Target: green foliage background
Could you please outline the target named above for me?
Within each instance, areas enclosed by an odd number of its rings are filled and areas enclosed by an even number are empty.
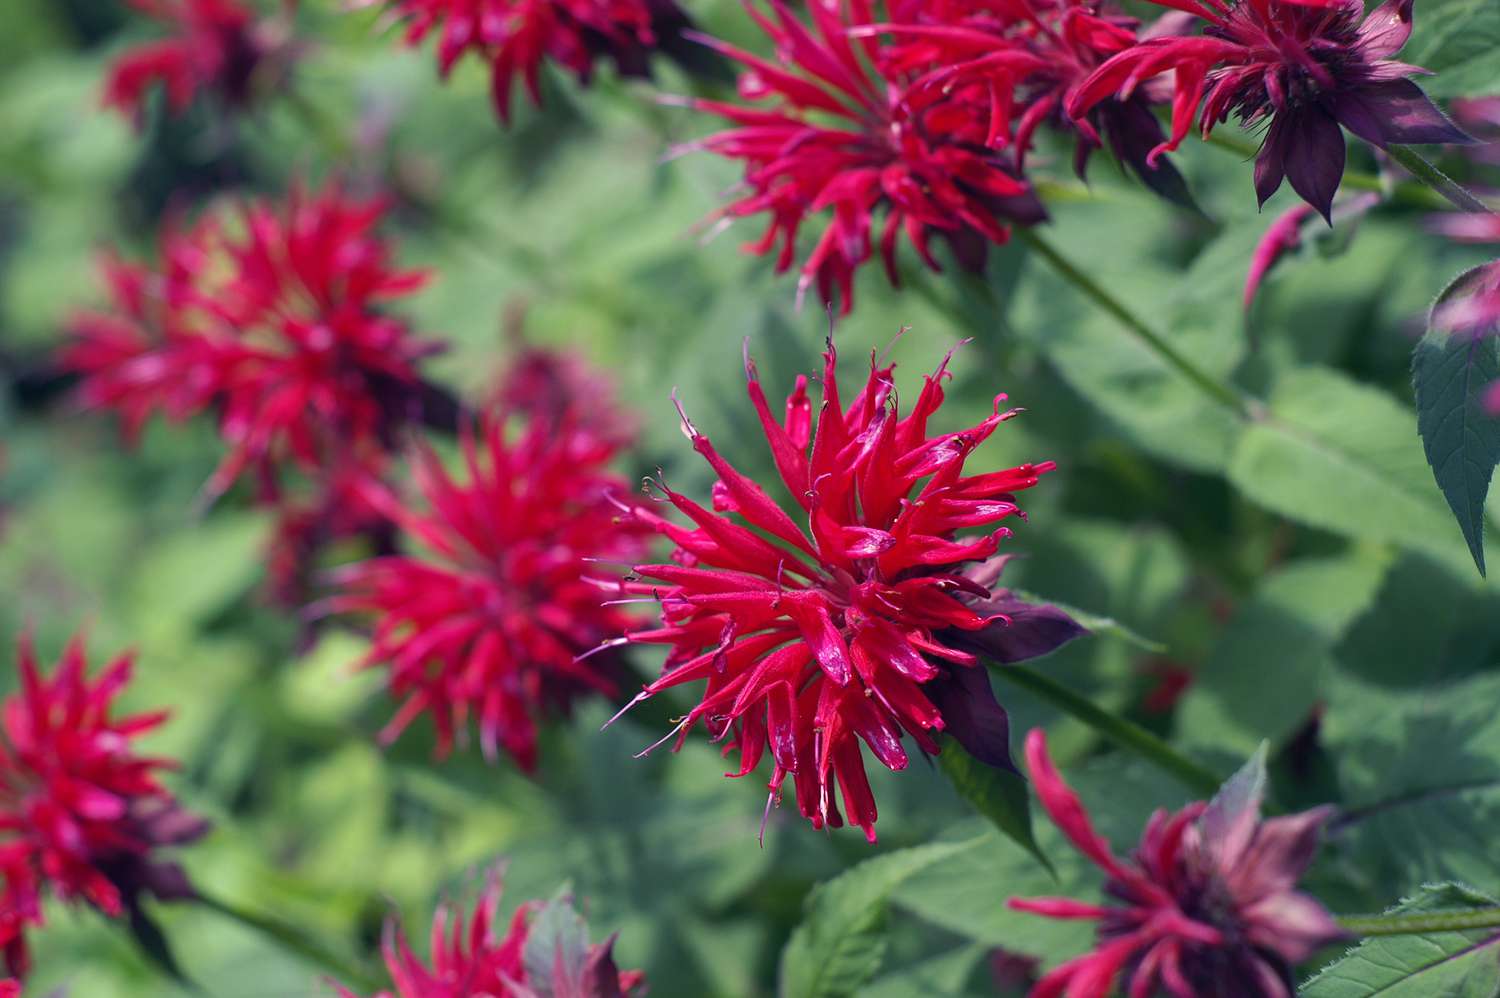
[[[1039,664],[1051,675],[1143,723],[1226,775],[1267,738],[1280,805],[1333,801],[1346,809],[1311,884],[1334,911],[1377,911],[1437,879],[1500,891],[1488,837],[1500,812],[1500,597],[1480,577],[1421,453],[1410,385],[1410,355],[1431,297],[1481,256],[1422,234],[1423,202],[1397,201],[1283,264],[1248,318],[1238,302],[1250,250],[1288,194],[1256,214],[1247,164],[1224,150],[1193,144],[1179,157],[1207,217],[1160,204],[1098,160],[1087,189],[1070,176],[1064,149],[1038,159],[1054,221],[1045,236],[1201,365],[1258,399],[1248,420],[1205,398],[1020,246],[997,252],[983,281],[918,272],[896,293],[869,267],[838,339],[851,376],[904,325],[913,328],[892,348],[909,387],[963,336],[948,426],[974,422],[1000,390],[1029,412],[997,433],[979,463],[1056,459],[1061,469],[1030,494],[1006,582],[1118,622]],[[140,650],[132,706],[171,705],[176,717],[150,748],[184,760],[175,788],[217,831],[183,855],[192,876],[213,894],[301,925],[375,969],[380,921],[395,907],[420,934],[437,899],[504,855],[510,905],[571,882],[597,936],[618,930],[621,966],[646,968],[655,995],[751,995],[796,994],[830,950],[872,973],[865,995],[989,993],[982,959],[996,945],[1058,961],[1087,945],[1088,928],[1018,915],[1003,907],[1009,895],[1093,890],[1098,882],[1042,820],[1037,833],[1062,885],[973,814],[934,767],[876,776],[881,842],[813,832],[786,806],[756,848],[762,795],[756,781],[727,781],[714,750],[695,739],[677,756],[630,757],[661,732],[631,718],[601,734],[602,702],[549,729],[535,782],[465,751],[438,765],[420,727],[387,752],[372,743],[390,708],[375,675],[350,674],[363,640],[337,628],[300,648],[297,625],[259,597],[266,519],[233,493],[202,517],[189,511],[218,454],[210,426],[152,427],[138,452],[124,451],[110,422],[28,394],[20,377],[0,410],[0,646],[29,622],[49,655],[81,625],[97,658],[129,645]],[[662,157],[708,125],[603,72],[590,91],[549,76],[545,112],[524,109],[509,132],[492,121],[482,69],[466,64],[442,86],[430,50],[405,51],[366,14],[309,1],[298,24],[313,42],[286,98],[229,127],[204,114],[137,133],[98,105],[108,58],[152,29],[105,0],[12,0],[0,40],[0,359],[22,376],[59,343],[69,310],[102,300],[91,259],[106,245],[149,253],[157,220],[193,190],[282,191],[296,175],[396,184],[403,198],[392,232],[404,264],[433,268],[438,279],[403,311],[419,330],[451,342],[433,375],[461,392],[478,393],[511,350],[502,317],[522,311],[532,340],[579,348],[614,374],[644,428],[632,472],[663,466],[679,490],[705,495],[709,479],[680,437],[666,396],[673,387],[721,451],[754,470],[770,466],[741,393],[740,341],[748,336],[769,386],[814,368],[827,321],[816,306],[794,309],[794,283],[736,249],[751,227],[700,244],[695,228],[737,178],[733,167],[702,156]],[[1132,842],[1150,809],[1183,803],[1186,791],[1009,685],[996,685],[1017,730],[1048,723],[1055,750],[1116,843]],[[319,970],[210,912],[156,909],[187,972],[215,997],[331,994]],[[36,994],[64,985],[79,998],[173,994],[113,924],[57,906],[36,939]],[[1468,44],[1493,26],[1479,4],[1463,45],[1425,28],[1412,43],[1463,80],[1439,94],[1473,93],[1500,77],[1489,50]],[[782,957],[812,887],[852,868],[866,879],[819,892],[814,913],[860,897],[857,945],[839,943],[843,913],[809,924]],[[1155,666],[1192,668],[1197,679],[1173,713],[1145,709]],[[750,39],[734,3],[705,0],[690,9],[716,32]],[[1469,6],[1429,3],[1418,16],[1464,15]],[[690,85],[664,67],[662,90]]]

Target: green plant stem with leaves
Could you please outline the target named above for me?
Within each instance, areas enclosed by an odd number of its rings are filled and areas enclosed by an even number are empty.
[[[1467,931],[1494,927],[1500,933],[1500,906],[1467,910],[1439,912],[1402,913],[1362,916],[1337,916],[1338,923],[1351,934],[1361,936],[1422,935],[1443,932]]]
[[[204,894],[200,891],[196,898],[197,903],[256,932],[290,952],[319,967],[342,984],[364,991],[373,991],[382,986],[382,982],[372,975],[319,941],[313,933],[275,917],[247,910],[233,903]]]

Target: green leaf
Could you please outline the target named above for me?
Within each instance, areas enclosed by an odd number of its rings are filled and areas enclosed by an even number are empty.
[[[1268,413],[1240,436],[1227,469],[1231,482],[1247,497],[1282,516],[1345,536],[1384,541],[1429,551],[1456,568],[1468,558],[1445,538],[1451,537],[1450,516],[1412,432],[1415,416],[1385,393],[1358,384],[1334,370],[1310,367],[1293,370],[1277,382],[1270,397]]]
[[[1422,82],[1423,89],[1435,97],[1466,96],[1491,92],[1500,76],[1500,6],[1492,0],[1430,0],[1417,6],[1413,34],[1399,55],[1400,59],[1431,71],[1437,75]]]
[[[1496,998],[1500,993],[1500,933],[1494,928],[1366,938],[1360,945],[1310,979],[1298,992],[1305,998],[1361,998],[1378,995],[1388,998]],[[1387,914],[1412,914],[1428,912],[1449,912],[1497,905],[1496,899],[1455,883],[1424,885],[1418,893],[1390,909]]]
[[[522,956],[528,982],[540,998],[556,998],[559,967],[566,979],[581,972],[588,958],[589,941],[587,927],[583,919],[573,907],[569,892],[564,888],[542,907],[530,923]]]
[[[1433,322],[1441,307],[1485,272],[1483,267],[1467,271],[1446,288],[1433,306],[1426,332],[1413,353],[1413,381],[1417,403],[1418,429],[1430,467],[1459,524],[1481,576],[1485,574],[1483,543],[1484,505],[1496,464],[1500,462],[1500,422],[1483,411],[1482,396],[1486,386],[1500,378],[1500,342],[1489,329],[1459,333],[1438,328]]]
[[[1166,645],[1139,633],[1112,617],[1083,610],[1069,604],[1018,589],[1016,595],[1029,602],[1049,604],[1065,612],[1091,633],[1116,638],[1141,650],[1154,654],[1163,654],[1168,650]]]
[[[956,740],[949,738],[937,758],[939,765],[962,797],[974,806],[977,811],[991,821],[1000,832],[1022,846],[1051,872],[1051,863],[1037,845],[1033,832],[1029,790],[1026,781],[1019,773],[994,767],[974,758]]]
[[[887,945],[885,930],[889,897],[900,884],[929,867],[972,846],[971,842],[930,844],[894,852],[861,863],[840,876],[817,887],[807,898],[804,920],[793,933],[781,957],[780,994],[785,998],[835,998],[856,993],[879,970]]]

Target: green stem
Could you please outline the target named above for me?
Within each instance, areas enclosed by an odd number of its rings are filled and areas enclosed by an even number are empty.
[[[1243,418],[1249,418],[1251,411],[1246,398],[1236,389],[1205,372],[1176,349],[1168,340],[1095,281],[1058,252],[1052,245],[1033,229],[1016,226],[1015,233],[1060,276],[1073,285],[1118,321],[1149,349],[1214,401]]]
[[[1393,145],[1386,150],[1390,158],[1462,211],[1485,214],[1494,214],[1490,207],[1409,146]]]
[[[246,910],[221,899],[203,895],[200,890],[196,899],[199,903],[231,920],[255,931],[312,964],[321,968],[343,985],[365,991],[373,991],[382,986],[382,982],[323,944],[306,931],[272,916]]]
[[[1109,740],[1149,761],[1177,779],[1190,789],[1207,797],[1216,793],[1224,780],[1216,773],[1184,756],[1159,737],[1130,721],[1102,709],[1086,698],[1047,676],[1026,666],[1010,664],[995,664],[991,670],[992,674],[1034,694],[1081,721]]]
[[[1335,916],[1341,927],[1353,934],[1363,936],[1382,936],[1432,933],[1490,928],[1500,928],[1500,906],[1457,911],[1363,916]]]

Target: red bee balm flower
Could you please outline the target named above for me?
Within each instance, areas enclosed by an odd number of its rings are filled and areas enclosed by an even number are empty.
[[[1340,125],[1375,145],[1467,142],[1469,138],[1451,123],[1408,77],[1422,70],[1393,59],[1411,33],[1413,0],[1388,0],[1366,16],[1362,0],[1153,0],[1163,5],[1194,14],[1208,23],[1202,36],[1157,38],[1145,41],[1105,62],[1069,99],[1068,110],[1076,118],[1112,94],[1127,97],[1142,83],[1170,69],[1175,72],[1176,89],[1171,138],[1152,152],[1152,159],[1176,147],[1187,134],[1201,102],[1200,125],[1204,137],[1234,111],[1246,125],[1270,121],[1255,167],[1255,190],[1262,205],[1286,179],[1300,196],[1329,220],[1332,200],[1344,172],[1345,142]]]
[[[138,46],[119,57],[111,67],[104,89],[104,105],[116,108],[139,123],[143,118],[150,89],[159,83],[165,88],[168,110],[180,115],[200,92],[210,92],[229,107],[248,105],[262,85],[285,73],[290,57],[290,3],[284,17],[258,20],[254,9],[234,0],[129,0],[134,7],[170,27],[175,37]]]
[[[531,901],[519,906],[503,938],[495,940],[494,933],[501,894],[500,877],[492,875],[472,915],[467,920],[445,905],[438,909],[431,930],[431,967],[425,966],[392,920],[387,923],[383,945],[385,961],[396,988],[380,992],[373,998],[532,998],[538,994],[562,998],[625,998],[639,989],[644,979],[641,971],[618,972],[612,956],[614,937],[602,944],[590,945],[586,927],[564,895],[549,902]],[[353,992],[341,987],[338,991],[343,998],[356,998]]]
[[[631,513],[677,542],[676,564],[639,565],[629,590],[661,599],[663,625],[618,640],[671,646],[663,675],[637,696],[637,701],[678,685],[705,680],[703,699],[675,729],[678,746],[698,721],[740,753],[739,776],[754,770],[769,744],[773,760],[772,796],[791,774],[800,811],[817,827],[842,825],[832,786],[836,777],[850,818],[873,842],[876,813],[859,742],[892,771],[908,765],[902,730],[925,752],[938,752],[937,734],[959,713],[966,723],[990,688],[975,655],[960,646],[982,644],[1014,618],[1018,625],[1009,648],[995,654],[1011,660],[1042,653],[1077,633],[1070,620],[1059,631],[1013,600],[1002,613],[984,580],[997,573],[993,558],[1006,527],[959,539],[957,530],[990,526],[1019,512],[1012,493],[1032,487],[1054,464],[1047,462],[965,477],[962,466],[973,450],[1019,410],[1001,410],[999,395],[992,415],[969,430],[929,437],[927,423],[943,402],[948,359],[927,379],[909,416],[900,418],[892,368],[872,363],[867,383],[846,409],[836,381],[836,353],[829,342],[815,435],[805,378],[799,378],[780,423],[773,415],[747,354],[748,390],[783,482],[804,518],[805,530],[760,487],[728,463],[683,414],[683,429],[719,477],[712,490],[717,515],[660,483],[667,499],[697,526],[681,528],[643,509]],[[954,689],[950,673],[976,677],[984,690]],[[934,703],[952,698],[953,711]]]
[[[75,639],[68,647],[53,678],[42,678],[29,639],[22,637],[18,653],[21,690],[3,704],[3,739],[0,743],[0,874],[5,884],[0,900],[0,937],[11,972],[24,974],[28,963],[22,931],[27,924],[41,924],[40,890],[48,885],[62,900],[84,900],[113,918],[135,909],[143,892],[168,900],[192,897],[193,890],[179,867],[154,855],[161,847],[189,843],[207,832],[207,822],[183,811],[156,777],[173,763],[132,753],[129,742],[165,721],[165,712],[112,718],[112,702],[130,681],[133,660],[128,656],[117,657],[93,683],[87,679],[82,641]]]
[[[550,57],[587,85],[597,58],[610,56],[624,75],[647,76],[647,55],[657,45],[659,29],[674,30],[686,21],[672,0],[383,0],[394,16],[407,20],[406,42],[416,44],[437,28],[440,35],[437,60],[445,77],[465,52],[473,51],[491,65],[493,105],[503,124],[510,121],[511,93],[518,75],[535,105],[541,106],[540,72],[543,60]]]
[[[897,284],[896,245],[902,231],[931,269],[942,270],[929,245],[934,233],[946,238],[963,267],[981,271],[989,244],[1008,240],[1007,220],[1034,225],[1046,216],[1040,203],[1008,158],[989,146],[988,90],[979,104],[972,88],[954,91],[919,84],[925,73],[888,60],[874,37],[850,41],[850,31],[874,26],[869,0],[810,0],[811,30],[777,0],[771,0],[774,20],[751,8],[751,15],[777,46],[774,63],[717,40],[693,36],[743,65],[738,94],[746,101],[776,100],[777,106],[761,109],[702,99],[688,100],[690,106],[728,119],[735,127],[686,146],[745,162],[747,194],[718,212],[725,219],[769,213],[770,223],[762,239],[746,248],[761,255],[780,242],[776,272],[789,270],[795,258],[797,234],[808,217],[830,210],[832,217],[803,264],[798,294],[814,283],[822,300],[831,301],[837,287],[843,313],[852,309],[852,273],[871,257],[875,215],[885,212],[877,240],[889,279]],[[861,55],[878,71],[874,76]]]
[[[628,562],[640,556],[648,530],[634,523],[621,523],[609,494],[626,492],[629,484],[605,469],[621,442],[592,431],[571,412],[550,420],[533,415],[512,437],[508,410],[498,409],[481,425],[477,439],[467,431],[460,438],[468,481],[454,482],[431,450],[420,451],[414,474],[430,508],[425,514],[411,511],[384,490],[370,489],[369,501],[430,551],[426,554],[379,558],[344,569],[339,578],[345,591],[324,604],[332,611],[374,613],[376,622],[374,644],[365,662],[389,665],[391,691],[406,701],[381,737],[391,741],[422,711],[432,714],[443,754],[471,714],[477,718],[482,749],[492,759],[501,745],[528,771],[536,766],[535,716],[547,707],[563,708],[584,691],[614,694],[608,662],[577,660],[581,653],[629,625],[630,618],[615,606],[602,606],[601,582],[592,578],[587,555]]]
[[[1259,813],[1265,785],[1264,758],[1257,755],[1208,802],[1195,802],[1173,815],[1159,809],[1152,817],[1131,863],[1118,858],[1094,829],[1080,800],[1061,778],[1048,755],[1043,731],[1033,728],[1026,740],[1027,762],[1042,805],[1066,836],[1109,876],[1105,891],[1123,904],[1107,907],[1064,898],[1010,899],[1010,908],[1057,918],[1099,920],[1099,946],[1094,952],[1064,963],[1040,979],[1029,998],[1108,998],[1121,976],[1133,997],[1166,992],[1177,998],[1232,994],[1252,998],[1290,998],[1294,991],[1292,968],[1323,946],[1343,938],[1344,932],[1318,902],[1294,887],[1313,858],[1321,829],[1332,812],[1329,807],[1262,821]]]
[[[83,375],[81,395],[86,405],[119,409],[131,431],[157,410],[179,419],[214,407],[229,452],[206,488],[210,496],[223,492],[247,466],[257,467],[265,493],[275,495],[276,466],[291,460],[313,473],[336,457],[388,449],[398,425],[421,415],[428,390],[418,374],[418,361],[440,347],[416,339],[402,322],[377,311],[382,301],[416,291],[426,275],[393,268],[388,244],[373,231],[385,209],[384,202],[349,199],[335,186],[313,195],[295,191],[285,207],[257,201],[245,206],[238,224],[212,213],[184,232],[169,228],[164,235],[161,272],[116,262],[105,265],[116,311],[82,314],[73,321],[75,338],[62,363]]]

